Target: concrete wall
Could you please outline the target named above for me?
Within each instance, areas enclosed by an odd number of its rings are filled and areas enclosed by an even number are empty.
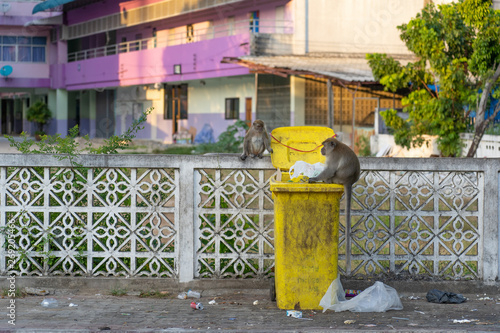
[[[500,158],[500,135],[484,135],[480,143],[476,152],[476,156],[474,157],[481,158]],[[467,153],[472,143],[473,135],[472,133],[461,134],[465,144],[465,148],[461,151],[463,152],[462,156],[466,156]]]
[[[232,77],[187,81],[182,82],[188,84],[188,119],[179,121],[180,128],[195,133],[199,133],[206,124],[213,128],[214,140],[229,126],[236,121],[225,119],[225,98],[239,98],[240,119],[245,120],[245,98],[252,98],[252,119],[255,119],[255,82],[254,75]],[[172,144],[172,120],[164,119],[164,88],[157,89],[152,85],[142,85],[140,86],[122,87],[117,89],[116,132],[120,134],[129,127],[133,119],[134,104],[141,103],[143,110],[149,107],[155,107],[154,111],[148,118],[148,128],[138,133],[138,138],[156,140]]]
[[[377,134],[370,137],[370,146],[372,154],[376,155],[377,153],[384,154],[383,156],[400,157],[422,157],[439,156],[440,154],[439,150],[437,147],[436,137],[424,136],[425,142],[423,147],[407,149],[395,144],[394,135],[386,134]],[[496,135],[484,135],[476,152],[476,158],[500,158],[500,136]],[[461,135],[464,145],[462,152],[462,156],[466,156],[472,142],[473,137],[473,133],[465,133]]]
[[[3,154],[0,164],[1,195],[13,199],[0,201],[0,210],[5,217],[0,224],[25,235],[19,245],[26,257],[37,258],[44,256],[36,246],[42,230],[44,236],[52,232],[55,239],[49,251],[58,263],[67,259],[79,264],[58,266],[56,271],[48,263],[37,265],[22,265],[21,252],[14,253],[13,268],[7,271],[7,250],[0,247],[0,271],[2,275],[13,272],[17,275],[97,278],[102,275],[117,278],[171,278],[182,283],[197,280],[214,280],[237,278],[247,281],[271,276],[274,257],[274,211],[268,180],[276,171],[269,157],[240,161],[237,154],[205,156],[169,155],[88,155],[76,160],[86,167],[87,180],[93,186],[83,186],[80,179],[71,182],[71,171],[61,179],[53,179],[54,173],[71,166],[70,162],[48,155]],[[364,280],[374,278],[377,274],[404,277],[412,274],[437,280],[471,280],[486,284],[497,284],[500,272],[499,239],[499,181],[500,159],[466,159],[438,158],[422,159],[360,158],[362,174],[353,191],[352,244],[356,246],[356,251],[346,252],[342,238],[345,232],[340,228],[339,273]],[[236,246],[224,249],[208,245],[227,243],[231,238]],[[19,213],[34,221],[28,225],[19,224]],[[352,257],[353,270],[345,269],[347,252]],[[210,265],[217,263],[212,270],[201,270],[201,266]],[[141,251],[130,248],[129,243],[141,245]],[[253,267],[242,275],[241,265]],[[21,193],[16,189],[20,182],[26,190]],[[79,234],[82,243],[71,240]],[[241,245],[252,243],[252,251]],[[31,167],[46,168],[44,173]],[[2,243],[8,235],[1,233]],[[232,217],[223,222],[221,216]],[[346,227],[341,214],[340,223]],[[42,220],[34,216],[44,214]],[[244,226],[241,233],[234,231]]]
[[[399,31],[396,26],[406,23],[422,9],[424,4],[424,0],[393,0],[389,1],[369,0],[294,0],[294,18],[295,28],[294,41],[295,53],[303,53],[307,45],[310,52],[338,52],[355,53],[378,52],[383,53],[406,54],[410,53],[399,38]],[[305,16],[306,10],[307,3],[309,14],[307,21]],[[447,0],[434,2],[441,3],[452,2]],[[306,35],[306,21],[308,25],[308,32]]]

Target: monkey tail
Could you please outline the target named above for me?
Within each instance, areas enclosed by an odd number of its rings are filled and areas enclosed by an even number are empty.
[[[345,242],[346,248],[345,246],[346,270],[346,275],[350,277],[351,271],[351,210],[352,190],[352,186],[353,185],[349,184],[344,185],[345,195],[346,206],[345,213]]]

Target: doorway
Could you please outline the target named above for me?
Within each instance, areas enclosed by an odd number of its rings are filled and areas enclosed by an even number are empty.
[[[22,108],[20,100],[18,104],[14,99],[1,99],[1,132],[8,135],[19,134],[23,131],[23,123]]]
[[[101,138],[108,138],[115,134],[115,126],[114,103],[114,90],[104,90],[104,91],[96,93],[96,137]]]
[[[165,89],[165,102],[164,119],[172,120],[172,134],[178,133],[179,128],[178,121],[181,119],[188,119],[188,84],[182,84],[180,85],[167,85]]]
[[[246,98],[245,101],[245,120],[248,127],[251,127],[252,121],[252,98]]]

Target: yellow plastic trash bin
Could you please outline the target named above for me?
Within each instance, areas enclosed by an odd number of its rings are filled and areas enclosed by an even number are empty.
[[[319,183],[291,182],[287,171],[297,161],[304,161],[312,164],[326,161],[320,151],[322,141],[334,135],[333,129],[324,127],[298,126],[276,128],[272,133],[271,146],[273,150],[272,159],[273,165],[283,171],[280,179],[274,178],[269,181],[274,200],[275,276],[275,287],[277,306],[281,309],[321,309],[319,303],[333,280],[337,277],[338,255],[339,206],[343,190],[343,185]]]

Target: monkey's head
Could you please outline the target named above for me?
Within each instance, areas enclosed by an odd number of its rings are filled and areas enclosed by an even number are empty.
[[[258,131],[260,132],[264,129],[265,125],[263,121],[259,119],[258,119],[253,122],[253,128]]]
[[[322,143],[323,146],[321,150],[322,155],[326,155],[334,150],[340,143],[338,140],[332,137],[327,139]]]

